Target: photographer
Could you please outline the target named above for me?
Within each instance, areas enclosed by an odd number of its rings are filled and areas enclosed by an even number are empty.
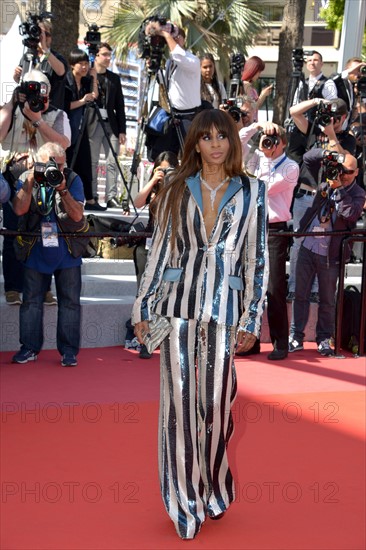
[[[234,99],[228,99],[224,103],[220,105],[220,109],[228,112],[233,119],[237,126],[238,131],[245,127],[249,126],[253,123],[256,111],[256,104],[254,100],[245,95],[241,95]]]
[[[13,199],[14,212],[19,216],[19,232],[39,232],[38,236],[32,237],[19,235],[16,240],[17,257],[24,262],[24,277],[23,302],[20,308],[20,339],[21,347],[11,360],[15,363],[23,363],[36,360],[43,343],[43,297],[53,273],[54,274],[58,301],[57,348],[62,357],[61,366],[76,366],[80,339],[80,308],[82,245],[79,238],[58,237],[59,232],[77,232],[86,230],[83,209],[84,198],[82,182],[77,175],[65,167],[66,157],[65,152],[60,145],[53,143],[46,143],[38,151],[39,162],[35,164],[34,170],[29,172],[24,182]]]
[[[355,94],[354,87],[361,75],[361,71],[365,70],[366,64],[361,58],[355,57],[349,59],[346,63],[345,69],[340,73],[336,73],[324,84],[329,93],[336,97],[343,99],[347,105],[348,115],[343,124],[343,130],[347,129],[353,120],[354,116],[355,102]]]
[[[165,182],[178,166],[178,159],[175,154],[169,151],[165,151],[158,155],[154,163],[149,181],[146,184],[139,192],[134,199],[134,204],[136,208],[143,208],[145,205],[149,205],[149,219],[144,231],[153,233],[154,229],[154,216],[156,208],[156,198],[159,192],[162,188]],[[139,288],[142,276],[146,265],[148,253],[151,243],[151,239],[142,238],[134,248],[134,252],[133,256],[135,267],[137,282],[137,289]],[[151,357],[147,350],[145,345],[142,345],[139,355],[142,358],[146,359]]]
[[[173,111],[173,116],[179,124],[183,139],[186,133],[194,117],[200,109],[201,103],[201,75],[200,62],[199,58],[184,48],[186,37],[184,30],[173,25],[173,34],[167,30],[157,21],[152,21],[146,25],[145,35],[158,35],[164,38],[170,51],[170,58],[167,63],[165,77],[169,98]],[[180,147],[180,143],[174,125],[170,127],[162,145],[163,149],[168,149],[178,154]]]
[[[320,183],[312,205],[300,221],[299,232],[311,232],[315,235],[304,237],[300,247],[296,271],[295,295],[290,333],[289,352],[303,350],[304,333],[309,314],[311,283],[316,274],[318,278],[319,290],[318,318],[316,328],[316,339],[319,354],[326,356],[335,355],[330,342],[334,334],[336,305],[335,300],[339,272],[342,236],[335,235],[321,236],[324,231],[349,231],[355,227],[365,202],[365,192],[356,182],[358,171],[356,158],[348,153],[341,155],[337,152],[315,149],[304,155],[304,163],[312,174],[317,172]]]
[[[98,184],[97,175],[97,169],[102,146],[105,154],[107,168],[105,197],[108,208],[121,208],[117,195],[117,187],[118,171],[113,153],[106,137],[108,134],[113,151],[118,155],[121,147],[126,143],[126,121],[124,99],[119,75],[115,74],[108,68],[110,64],[112,55],[112,47],[107,43],[102,43],[97,46],[94,67],[97,73],[98,95],[96,102],[103,121],[103,126],[96,114],[96,110],[89,108],[88,117],[88,133],[90,148],[92,168],[92,193],[96,203],[98,198],[97,188]]]
[[[290,208],[293,196],[293,192],[298,180],[299,168],[296,162],[286,157],[285,150],[287,143],[285,129],[273,123],[254,123],[248,127],[242,128],[239,133],[243,151],[244,160],[248,159],[248,155],[251,150],[248,142],[259,129],[259,143],[258,147],[246,163],[247,170],[257,178],[266,183],[268,198],[269,228],[268,244],[269,254],[269,278],[267,294],[268,300],[267,312],[270,335],[274,350],[267,356],[271,360],[281,360],[286,358],[288,353],[288,325],[286,295],[287,288],[286,281],[286,264],[288,245],[288,238],[279,236],[278,231],[287,231],[287,223],[291,218]],[[251,355],[260,351],[260,343],[258,339],[252,349],[239,355]]]
[[[58,143],[65,149],[70,145],[71,133],[68,117],[63,110],[50,107],[49,98],[51,88],[48,78],[41,72],[35,69],[25,75],[22,85],[15,89],[12,99],[0,109],[0,122],[1,156],[3,157],[12,152],[35,152],[43,143],[50,141]],[[33,89],[37,86],[41,89],[34,93]]]
[[[347,107],[344,101],[339,98],[328,102],[315,98],[300,103],[289,110],[296,125],[302,133],[308,137],[308,146],[323,149],[327,149],[344,154],[348,152],[354,155],[357,141],[350,133],[342,130],[342,126],[348,115]],[[295,192],[292,208],[293,220],[293,230],[296,231],[305,212],[312,204],[318,185],[318,171],[313,172],[309,170],[308,164],[304,162],[301,167],[298,185]],[[290,250],[290,271],[288,285],[288,301],[292,301],[295,294],[295,277],[297,258],[302,239],[295,238]],[[313,107],[317,107],[316,120],[320,122],[314,125],[306,118],[305,113]],[[316,303],[318,299],[318,289],[317,280],[315,279],[312,288],[311,301]],[[321,125],[321,121],[328,124]],[[304,153],[304,160],[308,153]]]
[[[67,63],[63,56],[51,48],[52,40],[52,23],[44,19],[38,23],[39,31],[39,41],[37,49],[38,59],[33,59],[33,68],[36,68],[46,75],[50,83],[52,91],[50,95],[50,102],[52,106],[63,110],[64,102],[64,88],[65,84],[64,80],[67,70]],[[19,66],[15,69],[13,78],[18,84],[21,79],[23,71],[23,59]]]

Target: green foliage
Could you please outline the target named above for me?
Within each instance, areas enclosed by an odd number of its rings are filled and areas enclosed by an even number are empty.
[[[258,12],[250,8],[248,0],[167,0],[163,1],[153,0],[126,0],[120,2],[113,23],[113,28],[107,33],[109,42],[115,46],[117,55],[121,60],[125,59],[130,49],[136,47],[140,26],[146,18],[156,14],[160,14],[185,29],[187,34],[187,47],[197,54],[210,51],[220,59],[220,67],[224,75],[227,76],[229,54],[237,51],[246,54],[246,48],[254,42],[254,38],[262,28],[262,17]]]
[[[320,16],[327,24],[327,28],[341,31],[342,29],[345,5],[345,0],[329,0],[328,8],[322,8],[320,11]]]

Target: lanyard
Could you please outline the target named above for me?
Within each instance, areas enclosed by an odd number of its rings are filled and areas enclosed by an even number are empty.
[[[271,168],[271,174],[273,174],[278,168],[287,158],[286,154],[275,166]]]

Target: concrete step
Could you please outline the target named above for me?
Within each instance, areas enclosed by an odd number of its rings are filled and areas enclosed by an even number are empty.
[[[124,345],[126,329],[125,324],[130,317],[133,303],[135,298],[131,296],[124,296],[120,298],[99,296],[95,298],[88,297],[81,299],[82,314],[81,319],[81,348],[88,348]],[[8,306],[2,298],[0,305],[1,327],[0,351],[16,351],[19,347],[19,306]],[[44,310],[44,342],[43,349],[56,349],[57,306],[46,306]],[[317,315],[317,304],[311,304],[309,319],[305,333],[305,341],[315,341],[315,330]],[[266,311],[263,317],[261,342],[270,342]],[[289,321],[291,318],[291,304],[288,304],[288,311]]]

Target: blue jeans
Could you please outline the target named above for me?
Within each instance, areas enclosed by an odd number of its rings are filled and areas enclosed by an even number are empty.
[[[299,252],[296,273],[295,299],[292,306],[292,319],[290,331],[291,336],[302,344],[305,335],[304,331],[309,317],[310,297],[312,283],[315,273],[318,277],[319,291],[318,318],[316,328],[316,340],[318,344],[325,339],[327,339],[334,335],[336,307],[335,303],[337,283],[339,272],[339,261],[330,261],[326,256],[322,256],[312,252],[301,245]]]
[[[299,191],[295,196],[292,215],[293,219],[293,229],[294,231],[298,229],[302,218],[308,208],[312,206],[314,196],[308,195],[302,195]],[[288,292],[295,292],[296,268],[298,258],[298,254],[304,237],[297,237],[299,238],[294,238],[293,243],[290,249],[290,270],[288,282]],[[318,283],[316,277],[312,286],[312,292],[318,292]]]
[[[80,338],[80,320],[81,268],[78,266],[70,268],[56,270],[54,273],[58,303],[57,334],[57,348],[60,354],[70,353],[75,355],[79,352]],[[20,343],[26,348],[38,353],[41,349],[43,344],[43,303],[44,295],[48,288],[51,275],[41,273],[33,269],[24,267],[24,276],[23,302],[20,308]]]

